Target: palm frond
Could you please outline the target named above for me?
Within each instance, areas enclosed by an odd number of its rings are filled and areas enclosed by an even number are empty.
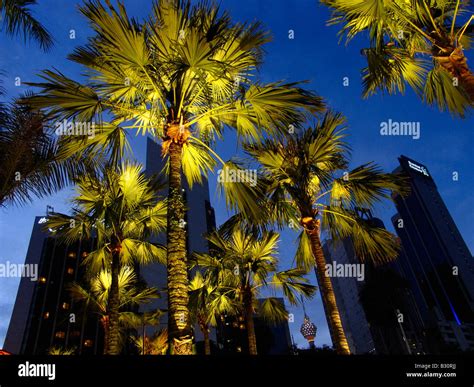
[[[375,264],[386,263],[394,260],[398,256],[399,244],[394,235],[379,226],[372,224],[371,220],[361,218],[356,211],[345,209],[339,206],[333,207],[328,207],[322,210],[323,214],[323,227],[330,233],[332,240],[343,240],[347,238],[352,241],[356,254],[362,261],[367,260]]]
[[[257,175],[257,171],[250,168],[244,168],[242,164],[237,161],[231,161],[226,162],[218,172],[217,186],[219,194],[225,197],[226,204],[229,209],[239,211],[244,216],[250,216],[259,212],[258,202],[258,198],[262,196],[261,186]]]
[[[453,78],[447,71],[440,67],[435,67],[427,74],[423,97],[424,101],[430,105],[435,105],[442,111],[446,110],[464,116],[466,110],[470,103],[465,94],[462,90],[462,86],[454,87]]]
[[[258,310],[258,315],[262,317],[265,320],[275,325],[284,321],[287,320],[289,315],[283,303],[279,299],[272,297],[268,297],[263,300],[260,304]]]
[[[197,142],[193,142],[191,137],[189,142],[183,144],[182,159],[182,167],[184,175],[191,189],[195,183],[202,183],[204,177],[208,177],[208,172],[213,170],[217,163],[207,149]]]
[[[52,47],[53,43],[53,38],[47,30],[33,15],[29,7],[37,4],[36,0],[3,0],[0,4],[0,15],[7,34],[12,35],[23,35],[24,40],[31,39],[37,41],[42,49],[46,51]]]
[[[74,160],[60,157],[61,147],[48,128],[48,122],[41,114],[31,111],[30,107],[15,103],[4,108],[0,122],[0,162],[2,166],[0,173],[0,205],[13,204],[21,205],[31,201],[33,197],[42,197],[54,193],[71,184],[74,179],[80,174],[91,169],[90,164],[85,162],[83,158],[79,157]]]
[[[302,268],[306,272],[307,272],[314,267],[315,263],[313,254],[311,248],[311,242],[306,232],[303,229],[299,234],[297,241],[298,245],[295,257],[296,264],[298,268]]]
[[[378,202],[384,199],[390,199],[392,193],[404,195],[408,194],[409,184],[401,175],[396,174],[384,173],[375,163],[371,162],[359,166],[347,173],[344,178],[339,178],[335,179],[331,188],[331,203],[334,205],[338,204],[351,205],[362,208],[371,208]]]
[[[123,264],[129,264],[134,261],[139,263],[145,265],[155,262],[166,264],[166,247],[159,245],[155,245],[149,242],[129,238],[122,240],[122,248],[121,257]]]
[[[94,89],[88,86],[83,85],[67,77],[59,71],[44,70],[40,75],[44,82],[36,83],[28,83],[28,85],[40,88],[41,92],[25,99],[25,103],[36,109],[42,109],[46,111],[49,117],[59,119],[66,119],[74,118],[79,121],[86,122],[90,121],[99,113],[103,110],[100,98]]]
[[[298,304],[298,296],[302,295],[307,298],[311,298],[315,293],[317,288],[313,285],[308,284],[308,280],[302,276],[307,273],[304,269],[296,268],[287,270],[275,273],[271,281],[274,282],[277,289],[281,289],[288,300],[291,304],[296,305]]]
[[[362,70],[363,90],[364,99],[378,91],[386,92],[392,94],[399,92],[403,94],[405,91],[405,85],[408,84],[420,95],[422,95],[424,83],[427,75],[429,64],[424,60],[420,58],[412,58],[405,50],[390,46],[364,49],[363,52],[367,59],[368,66]]]

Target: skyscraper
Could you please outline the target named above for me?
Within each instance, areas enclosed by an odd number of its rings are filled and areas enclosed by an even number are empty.
[[[363,262],[356,256],[351,238],[347,238],[341,241],[325,240],[323,247],[327,263],[332,266],[331,278],[342,323],[350,349],[352,354],[406,354],[423,353],[422,337],[416,328],[418,320],[416,314],[410,312],[416,309],[412,294],[405,280],[398,274],[397,261],[382,265],[375,265],[369,262]],[[372,216],[371,211],[364,209],[359,209],[360,215],[374,227],[385,228],[384,223],[379,219]]]
[[[374,351],[374,344],[365,313],[359,298],[359,293],[363,282],[355,276],[338,276],[333,273],[331,280],[333,286],[342,323],[350,349],[352,354],[366,354]],[[350,239],[340,241],[326,240],[323,245],[323,250],[327,264],[336,267],[336,265],[358,265],[365,275],[364,267],[356,256]]]
[[[430,352],[441,352],[474,349],[474,260],[438,191],[435,183],[426,166],[405,156],[401,156],[399,160],[400,166],[395,171],[404,173],[408,177],[411,189],[410,196],[404,197],[395,194],[394,199],[398,213],[392,217],[392,222],[402,243],[402,250],[398,263],[402,274],[409,282],[416,301],[417,311],[423,324],[422,328],[427,338]]]
[[[87,318],[75,304],[67,288],[68,283],[82,278],[84,269],[80,262],[93,247],[93,241],[85,241],[70,245],[62,244],[49,232],[42,229],[47,217],[36,217],[34,223],[25,263],[38,265],[38,280],[33,282],[29,278],[23,277],[20,283],[4,345],[5,349],[15,354],[41,355],[47,353],[52,347],[69,348],[74,348],[78,354],[101,354],[103,338],[99,320],[95,314]]]

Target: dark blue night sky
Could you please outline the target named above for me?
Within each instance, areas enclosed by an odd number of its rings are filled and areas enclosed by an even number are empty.
[[[474,121],[471,115],[462,120],[422,104],[410,89],[404,95],[389,96],[380,94],[365,100],[361,98],[360,70],[366,63],[360,52],[365,42],[356,38],[347,46],[339,44],[338,27],[326,27],[330,12],[315,0],[222,0],[221,7],[230,11],[235,21],[261,20],[272,33],[273,41],[266,46],[266,58],[259,75],[263,82],[282,80],[290,81],[306,80],[310,82],[307,86],[323,96],[330,107],[343,113],[348,119],[350,143],[352,147],[352,167],[370,161],[378,162],[386,171],[391,171],[398,165],[397,157],[403,154],[427,166],[445,202],[471,251],[474,244],[474,225],[472,221],[474,202],[473,156],[472,152]],[[33,8],[36,15],[55,37],[55,47],[46,54],[33,43],[24,44],[19,38],[13,39],[0,32],[0,69],[5,70],[4,84],[10,98],[27,91],[27,86],[15,87],[14,78],[19,76],[23,82],[38,81],[36,75],[40,70],[55,67],[68,76],[80,77],[80,68],[65,59],[75,46],[84,44],[91,31],[77,9],[77,1],[55,0],[39,0],[39,5]],[[0,210],[0,262],[23,263],[35,215],[44,215],[47,204],[53,205],[56,211],[69,212],[69,190],[43,200],[35,200],[33,204],[19,208],[11,207]],[[5,335],[16,294],[18,279],[2,278],[0,288],[0,349]],[[421,125],[421,135],[418,140],[407,136],[380,136],[380,122],[389,121],[418,121]],[[310,319],[319,327],[315,345],[331,344],[319,294],[313,301],[305,303]],[[285,269],[291,265],[295,249],[295,234],[288,231],[282,234],[280,255]],[[139,19],[146,17],[151,9],[151,1],[147,0],[124,1],[129,14]],[[210,176],[211,201],[216,210],[217,223],[221,224],[228,216],[224,201],[218,199],[215,188],[216,176]],[[305,341],[298,331],[304,316],[301,308],[290,308],[296,319],[290,326],[295,342],[304,347]],[[231,158],[237,151],[235,136],[231,133],[217,148],[224,158]],[[395,213],[394,204],[387,202],[380,205],[375,214],[382,219],[391,231],[390,217]],[[130,133],[135,156],[142,163],[145,159],[145,139]],[[69,39],[70,29],[75,29],[76,40]],[[343,86],[343,77],[349,77],[349,86]],[[452,175],[456,170],[460,179],[453,182]],[[294,39],[289,39],[289,30],[294,30]],[[471,51],[469,64],[473,67],[474,59]],[[313,273],[310,278],[314,284],[316,280]]]

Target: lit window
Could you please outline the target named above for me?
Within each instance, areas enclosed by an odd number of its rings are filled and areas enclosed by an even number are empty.
[[[62,309],[69,309],[70,305],[66,302],[63,302],[62,307]]]
[[[89,339],[88,339],[84,341],[84,346],[87,347],[91,347],[93,345],[93,341]]]
[[[67,273],[71,275],[74,273],[74,269],[70,267],[67,269]]]
[[[65,337],[65,332],[63,331],[59,331],[55,333],[55,337],[57,338],[64,339]]]
[[[38,280],[38,282],[42,284],[46,283],[46,278],[44,277],[40,277]]]

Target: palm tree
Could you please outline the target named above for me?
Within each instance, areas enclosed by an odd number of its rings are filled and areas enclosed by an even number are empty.
[[[234,288],[229,286],[219,277],[212,276],[215,272],[209,270],[204,278],[200,271],[196,271],[189,285],[190,314],[192,323],[197,323],[204,337],[204,350],[206,355],[211,355],[210,335],[210,326],[217,326],[217,318],[228,313],[233,315],[236,311],[236,306],[230,295]]]
[[[209,235],[208,239],[215,250],[215,254],[196,254],[196,263],[206,271],[206,275],[224,284],[221,286],[233,290],[220,293],[225,296],[220,298],[218,302],[225,303],[237,302],[239,312],[244,319],[248,336],[249,354],[257,355],[257,345],[253,318],[254,312],[258,312],[266,319],[272,322],[282,321],[288,318],[288,314],[283,305],[274,297],[266,298],[262,303],[258,303],[258,297],[263,289],[281,290],[290,303],[295,305],[299,303],[298,296],[312,297],[317,288],[307,283],[307,279],[303,277],[304,270],[296,268],[283,271],[278,271],[277,247],[279,235],[273,232],[266,232],[258,236],[245,229],[235,228],[230,235],[226,235],[220,230]]]
[[[258,223],[260,219],[275,221],[281,225],[285,223],[294,228],[302,226],[296,258],[298,266],[307,270],[315,265],[320,289],[332,340],[336,349],[339,354],[349,354],[349,347],[343,329],[331,281],[325,270],[326,263],[321,244],[321,230],[327,231],[333,239],[351,238],[359,258],[369,260],[376,263],[388,262],[397,256],[397,244],[394,236],[384,229],[373,227],[369,221],[363,218],[360,209],[370,209],[379,200],[390,197],[390,191],[404,193],[401,177],[383,173],[378,166],[372,163],[363,164],[348,172],[348,146],[344,139],[344,119],[341,115],[328,111],[314,128],[298,129],[294,134],[290,134],[281,142],[269,139],[262,144],[248,145],[245,151],[261,164],[261,177],[266,180],[268,200],[265,210],[261,211],[252,222]],[[260,207],[265,208],[264,204],[260,202]]]
[[[474,17],[468,1],[454,0],[389,1],[329,0],[320,0],[334,11],[328,24],[342,24],[341,35],[346,35],[348,41],[361,33],[370,37],[370,47],[361,51],[366,56],[368,66],[362,70],[365,98],[378,90],[389,93],[404,92],[407,82],[424,101],[431,105],[437,104],[441,111],[446,109],[462,116],[474,103],[474,75],[468,66],[464,50],[470,49],[474,30],[471,24]]]
[[[117,10],[107,2],[108,9],[99,2],[89,2],[79,9],[86,16],[95,32],[88,45],[76,49],[69,59],[85,67],[88,78],[82,83],[75,81],[56,71],[43,71],[44,83],[32,84],[41,88],[41,93],[29,101],[39,108],[44,108],[51,117],[84,121],[95,120],[98,135],[93,140],[82,138],[79,142],[69,138],[69,155],[85,151],[99,152],[105,145],[115,144],[112,148],[118,152],[126,147],[126,129],[134,129],[143,134],[150,134],[162,142],[163,155],[167,157],[169,213],[167,230],[168,304],[170,351],[175,354],[192,354],[192,330],[189,322],[188,297],[188,284],[185,218],[186,210],[183,202],[181,174],[183,172],[191,187],[221,161],[223,171],[240,168],[237,163],[223,161],[213,149],[215,141],[223,137],[224,126],[235,129],[240,139],[257,140],[263,137],[264,132],[277,133],[299,119],[308,111],[313,112],[322,108],[322,100],[312,93],[303,90],[298,84],[278,82],[264,84],[252,78],[262,60],[262,45],[270,39],[259,23],[246,24],[232,23],[230,16],[213,5],[202,3],[192,7],[189,0],[163,0],[154,3],[151,17],[143,23],[129,18],[124,6],[119,4]],[[248,213],[255,210],[254,190],[247,182],[231,183],[223,181],[221,185],[228,205]]]
[[[29,7],[32,5],[36,5],[36,0],[0,0],[0,19],[5,31],[10,35],[23,35],[24,39],[32,39],[38,42],[41,48],[45,50],[49,49],[53,44],[53,40],[50,34],[40,22],[35,18],[33,16]]]
[[[145,264],[155,261],[165,264],[166,248],[146,242],[149,237],[165,230],[166,222],[166,202],[158,200],[157,193],[159,189],[157,182],[146,179],[139,165],[123,164],[118,170],[114,167],[106,167],[99,173],[92,173],[79,178],[77,184],[77,196],[73,199],[74,206],[73,215],[53,214],[45,225],[69,244],[82,238],[89,239],[94,237],[97,241],[96,250],[92,251],[83,262],[90,273],[97,273],[104,269],[111,271],[111,283],[107,298],[107,307],[109,318],[106,354],[119,354],[120,295],[119,290],[120,268],[125,265],[131,266],[134,262]]]
[[[66,349],[59,347],[53,347],[49,349],[48,354],[49,355],[62,355],[60,356],[69,355],[74,355],[76,350],[75,348],[66,348]]]
[[[45,122],[41,114],[32,111],[26,106],[14,103],[9,105],[0,103],[0,163],[2,167],[0,171],[0,206],[6,206],[10,204],[20,205],[30,202],[34,196],[43,197],[58,191],[70,184],[73,178],[92,166],[80,156],[75,159],[63,159],[59,157],[60,149],[59,144],[52,132]]]
[[[132,337],[133,344],[138,348],[140,355],[165,355],[167,351],[168,347],[168,338],[167,329],[163,329],[155,333],[150,337],[146,335],[142,335],[138,337]]]
[[[157,289],[140,286],[136,273],[128,266],[121,266],[118,279],[119,297],[119,323],[120,331],[141,326],[145,322],[151,325],[155,325],[159,323],[159,318],[162,313],[160,310],[153,312],[138,313],[130,311],[131,307],[151,302],[153,299],[158,297]],[[101,270],[101,271],[89,281],[89,286],[85,287],[76,282],[72,283],[67,287],[74,301],[85,302],[85,307],[93,311],[99,315],[104,332],[104,343],[107,344],[110,330],[110,310],[108,300],[111,289],[112,279],[110,270]],[[121,337],[121,345],[124,339]]]

